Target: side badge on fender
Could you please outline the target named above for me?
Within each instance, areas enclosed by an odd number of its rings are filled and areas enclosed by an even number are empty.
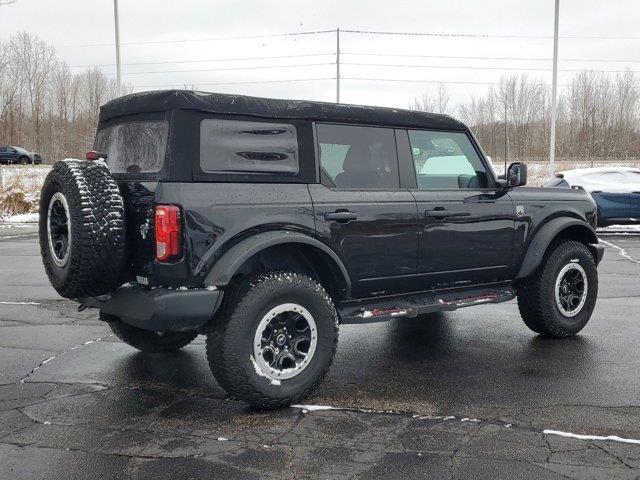
[[[525,214],[525,210],[523,205],[518,205],[515,207],[516,211],[516,215],[519,217],[523,216]]]

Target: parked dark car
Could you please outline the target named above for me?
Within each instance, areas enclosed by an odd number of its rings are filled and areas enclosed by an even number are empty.
[[[28,151],[25,149],[20,147],[4,145],[5,146],[0,145],[0,164],[24,164],[22,165],[30,164],[42,164],[42,158],[40,154]]]
[[[395,109],[179,91],[157,91],[121,97],[102,106],[94,149],[87,159],[57,162],[44,183],[40,206],[40,243],[45,271],[59,294],[100,310],[100,316],[120,339],[143,352],[172,352],[187,345],[200,333],[206,334],[208,363],[219,384],[232,396],[261,408],[274,408],[300,401],[322,381],[336,352],[339,324],[377,322],[517,299],[525,325],[538,334],[561,337],[577,334],[586,324],[595,308],[598,286],[597,266],[604,252],[595,234],[596,205],[584,190],[523,187],[528,173],[525,164],[513,163],[502,180],[496,177],[467,126],[447,116]]]
[[[590,194],[598,206],[598,226],[606,226],[616,224],[632,224],[640,222],[640,168],[624,167],[601,167],[569,170],[557,173],[555,178],[549,181],[545,186],[565,188],[582,188]]]

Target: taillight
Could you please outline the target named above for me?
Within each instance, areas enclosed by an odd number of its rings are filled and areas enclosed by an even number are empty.
[[[97,160],[101,158],[105,159],[107,158],[107,154],[99,152],[94,150],[91,150],[86,153],[86,159],[92,161],[93,161]]]
[[[156,261],[165,262],[176,260],[181,257],[181,237],[180,208],[174,205],[157,205],[155,209],[155,231],[156,253]]]

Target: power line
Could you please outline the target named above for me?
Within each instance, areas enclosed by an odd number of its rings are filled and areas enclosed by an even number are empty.
[[[420,83],[447,84],[476,85],[501,85],[501,82],[491,82],[469,81],[451,81],[429,80],[405,79],[374,78],[360,77],[341,77],[342,80],[363,81],[389,82]],[[520,83],[519,81],[518,85],[551,87],[550,85],[542,83]],[[559,86],[568,87],[571,85],[560,85]]]
[[[182,43],[198,42],[219,41],[233,40],[254,39],[266,38],[289,37],[314,35],[330,33],[334,33],[335,29],[330,30],[323,30],[299,32],[291,32],[271,34],[268,34],[237,36],[213,37],[205,38],[181,39],[169,40],[145,41],[133,42],[122,42],[121,45],[150,45],[159,44]],[[91,47],[111,47],[116,44],[110,43],[104,43],[88,44],[71,44],[58,46],[58,48]]]
[[[163,65],[168,64],[190,64],[233,61],[243,61],[264,60],[313,57],[326,56],[333,56],[336,52],[328,52],[326,53],[315,53],[250,57],[221,58],[209,59],[187,60],[178,60],[151,62],[131,62],[121,64],[125,66]],[[341,55],[358,56],[366,56],[400,58],[423,58],[446,59],[468,60],[527,61],[551,61],[551,58],[522,57],[499,57],[477,56],[433,55],[403,54],[391,54],[366,52],[341,52]],[[567,59],[558,59],[563,62],[586,62],[629,63],[640,63],[640,59],[589,59],[565,58]],[[116,65],[113,63],[107,63],[103,64],[95,64],[73,65],[69,67],[73,68],[110,67]]]
[[[188,83],[197,86],[241,85],[246,84],[261,84],[299,82],[320,81],[335,81],[336,77],[320,77],[316,78],[287,79],[275,80],[250,81],[232,82],[219,82],[213,83],[191,82],[179,82],[163,84],[145,85],[132,85],[133,88],[159,88],[174,87],[179,84],[183,84]],[[358,81],[388,82],[434,84],[473,85],[481,85],[498,86],[503,83],[500,82],[461,81],[424,80],[410,79],[375,78],[361,77],[345,77],[341,76],[341,80]],[[518,85],[531,86],[537,86],[549,88],[552,86],[545,83],[520,83],[519,81]],[[594,85],[599,88],[611,87],[611,85]],[[573,85],[567,84],[559,84],[560,87],[570,87]]]
[[[203,83],[199,82],[178,82],[171,84],[142,85],[132,85],[133,88],[157,88],[172,87],[180,83],[189,83],[198,86],[206,86],[229,85],[258,84],[280,83],[299,82],[318,81],[335,80],[335,77],[323,77],[319,78],[312,78],[292,79],[272,80],[252,81],[230,82]]]
[[[320,53],[302,54],[286,55],[251,57],[225,58],[211,59],[191,60],[148,62],[141,62],[123,63],[122,66],[154,65],[170,64],[193,63],[203,63],[214,62],[235,61],[260,60],[276,59],[309,57],[335,55],[335,52],[330,52],[328,53]],[[75,65],[69,66],[73,68],[102,67],[115,66],[112,62],[108,64],[97,64]]]
[[[384,36],[405,36],[455,38],[511,38],[534,39],[552,39],[554,36],[544,35],[501,34],[458,33],[454,32],[414,32],[392,31],[353,30],[345,29],[341,29],[341,31],[347,33],[371,35]],[[562,36],[559,38],[572,39],[598,39],[621,40],[640,40],[639,36],[609,36],[591,35],[587,36],[577,35],[571,35],[567,36]]]
[[[379,67],[413,68],[424,68],[447,69],[459,69],[482,70],[495,70],[518,71],[541,71],[548,72],[549,68],[541,68],[537,67],[531,68],[501,67],[460,66],[444,65],[426,65],[404,64],[379,64],[365,63],[343,62],[342,65],[360,66]],[[628,70],[594,70],[590,69],[590,71],[606,73],[624,73],[628,71],[634,73],[640,73],[640,71]],[[560,69],[557,71],[568,72],[581,72],[585,69]]]
[[[292,68],[334,65],[334,63],[328,63],[323,63],[296,64],[282,65],[269,65],[257,66],[235,67],[224,68],[204,69],[175,70],[153,71],[125,72],[122,74],[124,75],[153,74],[180,73],[205,72],[236,71],[262,69]],[[110,76],[114,74],[106,74]]]
[[[342,55],[367,56],[390,57],[415,58],[427,58],[450,59],[487,60],[532,61],[551,61],[552,58],[511,57],[496,57],[474,56],[427,55],[405,54],[363,53],[365,52],[341,52]],[[640,59],[634,59],[630,60],[618,59],[614,60],[610,59],[586,59],[567,58],[563,59],[559,59],[560,61],[571,62],[610,62],[633,63],[640,63]]]
[[[345,33],[363,35],[386,36],[426,37],[445,38],[508,38],[531,39],[550,39],[554,37],[547,35],[498,34],[443,32],[418,32],[396,31],[376,31],[370,30],[340,29]],[[153,45],[177,43],[204,42],[270,38],[280,38],[317,35],[335,33],[336,29],[323,30],[252,35],[183,39],[125,42],[120,45]],[[608,40],[640,40],[640,36],[616,36],[594,35],[568,35],[560,38],[569,39]],[[57,46],[61,48],[112,47],[114,43],[99,43],[70,44]]]

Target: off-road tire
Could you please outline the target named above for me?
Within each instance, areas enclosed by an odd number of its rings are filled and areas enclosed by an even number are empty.
[[[99,317],[108,323],[111,329],[116,336],[125,343],[143,352],[150,353],[169,353],[177,351],[191,343],[197,336],[197,332],[155,332],[138,328],[125,323],[114,316],[105,314],[101,312]]]
[[[112,291],[122,283],[125,257],[125,209],[117,184],[105,165],[95,162],[75,160],[67,160],[56,163],[46,178],[41,192],[39,222],[39,236],[42,259],[48,278],[55,289],[62,297],[73,298],[96,296]],[[48,211],[52,197],[59,192],[65,197],[68,206],[71,223],[68,258],[64,265],[58,265],[54,260],[48,237]]]
[[[543,336],[562,337],[574,335],[581,331],[589,320],[596,304],[598,288],[598,280],[596,264],[592,255],[588,249],[583,243],[576,241],[562,241],[551,245],[545,255],[539,268],[529,277],[520,281],[516,288],[518,299],[518,307],[525,324],[533,331]],[[587,276],[588,283],[586,300],[580,312],[573,317],[568,317],[562,314],[556,303],[555,296],[555,286],[558,275],[565,266],[572,262],[577,262],[584,270]]]
[[[208,362],[215,379],[233,398],[244,401],[257,408],[264,409],[281,408],[300,401],[316,388],[326,375],[335,355],[338,339],[338,318],[332,299],[318,282],[302,274],[272,270],[242,283],[237,291],[223,306],[209,328],[206,341]],[[254,335],[262,318],[272,307],[293,301],[311,312],[317,328],[317,346],[309,364],[294,377],[275,382],[258,373],[253,354]]]
[[[30,162],[29,161],[28,157],[24,156],[20,156],[22,157],[19,157],[18,162],[21,165],[26,165]]]

